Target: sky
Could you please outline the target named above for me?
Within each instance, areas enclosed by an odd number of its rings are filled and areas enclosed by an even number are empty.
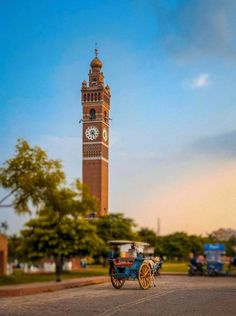
[[[38,145],[47,151],[50,157],[61,159],[69,183],[82,175],[81,126],[79,122],[82,112],[80,100],[81,81],[88,78],[89,65],[94,56],[94,48],[97,43],[106,83],[110,85],[112,97],[111,101],[109,203],[109,212],[121,212],[135,220],[139,227],[148,227],[156,230],[158,216],[161,224],[161,235],[179,231],[204,235],[220,227],[230,227],[236,229],[236,93],[235,89],[236,73],[236,0],[106,0],[102,1],[58,0],[33,1],[29,0],[0,0],[0,165],[14,154],[14,147],[18,138],[24,138],[32,145]],[[10,233],[19,231],[29,216],[17,216],[12,209],[1,209],[0,221],[8,221]],[[0,190],[0,198],[7,192]]]

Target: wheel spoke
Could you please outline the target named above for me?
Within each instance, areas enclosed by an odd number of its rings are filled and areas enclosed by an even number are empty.
[[[118,279],[116,276],[116,272],[113,266],[111,273],[111,282],[114,288],[118,289],[122,288],[123,284],[124,286],[125,280],[126,279]]]
[[[138,275],[139,285],[140,283],[141,288],[146,289],[148,289],[150,287],[151,275],[151,270],[149,265],[145,262],[144,261],[140,267]]]

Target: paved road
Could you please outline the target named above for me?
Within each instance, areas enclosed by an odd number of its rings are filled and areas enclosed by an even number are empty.
[[[100,285],[77,288],[55,292],[39,294],[30,296],[7,298],[0,298],[0,315],[17,316],[22,315],[31,316],[38,315],[42,316],[61,315],[73,316],[108,315],[153,315],[168,316],[172,315],[191,316],[198,315],[205,316],[212,315],[216,316],[221,315],[227,316],[236,315],[236,278],[225,278],[221,277],[215,278],[206,277],[162,276],[158,278],[157,286],[147,290],[141,290],[137,282],[133,281],[127,282],[121,290],[115,290],[109,283]]]

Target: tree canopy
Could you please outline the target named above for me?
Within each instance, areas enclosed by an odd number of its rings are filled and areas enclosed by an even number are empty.
[[[45,201],[45,195],[51,190],[55,189],[65,181],[65,177],[60,160],[49,159],[46,152],[37,146],[31,148],[26,140],[19,139],[16,145],[14,157],[9,159],[4,163],[4,167],[0,168],[0,185],[4,188],[10,190],[10,194],[13,195],[13,206],[17,213],[30,213],[30,203],[34,206],[38,206]]]
[[[36,217],[28,221],[21,233],[24,239],[23,250],[24,255],[30,260],[34,260],[46,257],[54,257],[56,262],[57,280],[60,280],[60,275],[63,258],[68,258],[72,256],[96,255],[97,251],[103,246],[103,242],[96,233],[96,227],[89,223],[85,216],[95,211],[96,205],[96,200],[88,194],[87,189],[84,189],[78,179],[74,188],[59,187],[49,191],[45,196],[44,204],[37,212]],[[84,190],[86,194],[83,198]]]
[[[109,240],[122,239],[126,239],[135,240],[137,236],[135,232],[134,231],[135,223],[133,219],[124,217],[124,214],[118,213],[111,213],[97,220],[96,219],[94,223],[97,227],[97,232],[98,236],[104,240],[106,242]]]

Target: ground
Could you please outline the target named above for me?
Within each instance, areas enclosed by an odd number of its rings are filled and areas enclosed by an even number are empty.
[[[162,316],[171,315],[197,315],[202,316],[235,315],[236,307],[236,277],[199,277],[177,276],[160,276],[157,282],[157,286],[153,287],[148,290],[141,290],[137,281],[128,281],[121,290],[116,290],[108,283],[100,285],[77,288],[55,292],[39,294],[35,295],[9,298],[0,298],[0,316],[15,316],[24,315],[29,316],[40,315],[68,315],[66,316],[77,315],[87,316],[94,315],[158,315]]]

